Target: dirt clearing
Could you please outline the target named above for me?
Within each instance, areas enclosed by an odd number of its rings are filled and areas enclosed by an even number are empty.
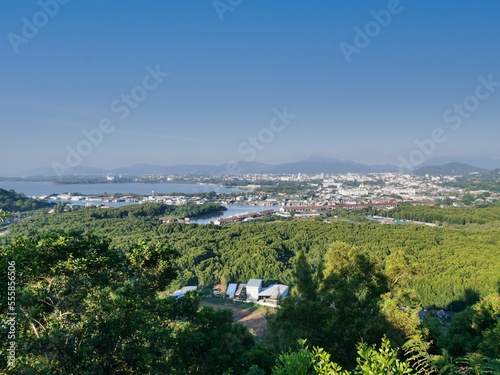
[[[234,315],[234,322],[239,322],[244,324],[254,331],[258,338],[262,337],[266,327],[265,316],[267,311],[273,312],[274,308],[268,308],[261,306],[250,304],[233,302],[221,299],[213,299],[215,301],[203,300],[200,305],[203,306],[210,306],[215,309],[226,308],[232,308]]]

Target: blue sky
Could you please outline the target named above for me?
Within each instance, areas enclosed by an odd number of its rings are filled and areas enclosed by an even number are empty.
[[[296,115],[257,148],[252,162],[278,163],[318,156],[331,156],[369,164],[382,163],[398,164],[400,156],[406,158],[417,148],[415,141],[429,138],[437,127],[446,132],[446,141],[437,144],[428,157],[476,155],[500,158],[498,143],[500,136],[500,87],[494,87],[488,98],[479,100],[457,130],[443,119],[443,113],[475,93],[481,77],[500,82],[500,1],[484,1],[395,1],[290,1],[238,0],[165,2],[73,1],[53,7],[56,0],[3,1],[0,17],[0,84],[1,173],[14,173],[55,164],[67,165],[68,148],[75,151],[86,139],[82,132],[97,129],[104,118],[111,119],[113,129],[87,151],[79,153],[78,165],[110,168],[145,163],[167,165],[181,163],[223,164],[231,160],[248,160],[250,153],[240,152],[252,148],[248,138],[270,133],[270,123],[275,116],[274,109]],[[112,103],[134,90],[143,94],[142,81],[148,73],[148,67],[170,73],[122,119],[111,108]],[[372,34],[369,45],[359,48],[355,45],[356,28]],[[348,63],[340,47],[342,42],[358,48]],[[41,25],[34,36],[22,30],[26,20]],[[46,4],[53,15],[44,16],[41,4]],[[386,25],[380,25],[372,13],[380,14]],[[385,19],[389,8],[398,10]]]

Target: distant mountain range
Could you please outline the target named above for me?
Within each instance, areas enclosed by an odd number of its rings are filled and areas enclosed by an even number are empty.
[[[496,159],[488,157],[478,156],[465,156],[461,157],[444,157],[432,158],[425,161],[422,166],[441,166],[447,164],[454,163],[458,163],[469,164],[469,165],[488,170],[499,169],[500,167],[500,159]]]
[[[275,165],[253,162],[247,162],[243,161],[228,165],[181,164],[170,166],[166,166],[147,164],[137,164],[130,167],[115,168],[110,170],[104,169],[80,166],[67,171],[66,175],[99,176],[110,174],[113,175],[132,176],[143,175],[182,175],[186,174],[193,175],[210,175],[234,173],[272,173],[276,174],[283,173],[290,174],[307,173],[311,174],[328,173],[363,173],[386,172],[393,172],[397,171],[397,167],[392,165],[367,165],[346,160],[342,160],[330,158],[310,158],[306,160]],[[39,168],[23,173],[22,176],[50,176],[54,175],[54,171],[50,168]]]
[[[325,173],[329,174],[348,173],[368,173],[399,172],[398,167],[393,165],[368,165],[340,159],[314,157],[304,160],[276,165],[241,161],[233,165],[180,164],[169,166],[165,166],[149,164],[137,164],[130,167],[125,167],[110,169],[97,168],[81,166],[69,169],[66,175],[93,176],[118,175],[127,176],[150,175],[221,175],[233,173],[249,173],[296,174],[300,173],[315,174]],[[484,158],[468,158],[476,161],[475,166],[449,158],[440,158],[427,160],[421,167],[416,168],[412,172],[421,175],[429,174],[434,175],[460,175],[500,168],[500,160]],[[21,176],[52,176],[56,173],[51,168],[40,168],[25,172]]]
[[[486,169],[475,167],[468,164],[455,162],[456,163],[448,163],[440,166],[438,165],[423,166],[413,171],[414,174],[419,175],[425,175],[427,174],[435,176],[450,175],[468,175],[475,172],[479,172],[478,173],[486,171]]]

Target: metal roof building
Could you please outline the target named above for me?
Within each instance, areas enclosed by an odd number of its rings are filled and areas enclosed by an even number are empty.
[[[232,284],[229,284],[226,292],[226,296],[228,296],[230,298],[234,298],[234,297],[237,287],[238,284],[234,283],[230,283]]]
[[[173,297],[180,298],[184,296],[188,291],[192,291],[197,290],[197,286],[186,286],[181,289],[176,291],[173,293]]]
[[[259,298],[266,298],[276,299],[285,297],[288,293],[289,287],[288,285],[278,284],[274,284],[276,285],[272,285],[259,293]]]
[[[241,293],[246,286],[246,284],[244,283],[240,283],[235,293],[235,296],[238,297],[239,297]]]

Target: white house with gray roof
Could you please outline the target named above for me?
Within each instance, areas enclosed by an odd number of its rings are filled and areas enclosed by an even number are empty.
[[[259,294],[262,290],[262,279],[250,279],[247,284],[246,286],[247,300],[257,301],[259,298]]]

